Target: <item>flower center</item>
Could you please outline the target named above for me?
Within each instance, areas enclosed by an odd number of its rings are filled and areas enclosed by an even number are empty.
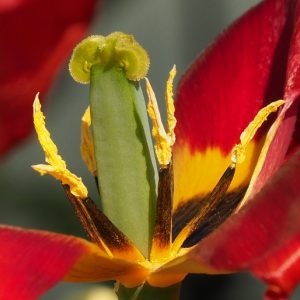
[[[155,195],[155,164],[152,143],[145,106],[139,85],[131,80],[138,80],[144,76],[148,68],[147,54],[131,37],[122,33],[114,33],[105,38],[92,36],[76,48],[70,66],[76,80],[83,82],[91,81],[90,103],[92,107],[87,109],[82,119],[82,137],[81,152],[84,160],[97,182],[103,210],[99,210],[89,196],[86,188],[79,177],[69,171],[52,140],[45,126],[44,118],[38,98],[34,101],[34,122],[39,140],[45,153],[47,165],[38,165],[33,168],[42,174],[50,174],[61,181],[70,202],[89,236],[108,256],[158,266],[176,256],[182,248],[191,247],[226,220],[239,206],[246,192],[247,187],[243,187],[238,193],[230,196],[230,186],[236,176],[236,166],[244,161],[254,136],[268,116],[283,104],[283,100],[276,101],[261,109],[240,136],[240,142],[233,147],[230,159],[222,169],[226,169],[218,181],[193,212],[179,217],[174,212],[174,183],[172,149],[175,142],[175,135],[174,131],[176,124],[173,96],[173,82],[176,72],[175,66],[170,72],[166,87],[167,129],[164,129],[155,95],[148,79],[146,85],[149,100],[147,110],[153,125],[152,134],[155,141],[154,147],[159,167],[158,174],[157,195]],[[152,207],[156,197],[156,213]],[[151,246],[149,261],[147,252]],[[136,230],[136,224],[143,225]],[[142,64],[137,63],[141,57]]]

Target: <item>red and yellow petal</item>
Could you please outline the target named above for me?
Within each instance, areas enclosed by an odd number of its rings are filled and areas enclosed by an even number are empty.
[[[127,287],[135,287],[144,283],[149,273],[148,265],[150,264],[145,261],[136,261],[134,256],[130,261],[130,254],[126,257],[129,260],[125,260],[109,257],[97,249],[95,249],[86,255],[82,256],[70,270],[64,279],[65,281],[76,282],[93,282],[117,280],[123,285]]]
[[[153,286],[166,286],[179,282],[189,273],[221,274],[238,271],[251,270],[255,275],[263,280],[268,284],[267,299],[286,299],[296,285],[300,280],[300,221],[298,212],[300,211],[300,189],[299,185],[300,179],[300,148],[274,176],[271,180],[254,199],[250,202],[212,234],[197,245],[189,249],[184,249],[173,259],[150,274],[148,281]]]
[[[288,49],[289,37],[281,40],[287,24],[289,1],[281,0],[266,0],[254,8],[237,21],[216,40],[193,64],[182,79],[177,90],[176,114],[178,122],[176,130],[178,140],[187,143],[193,151],[197,150],[204,151],[210,147],[220,149],[224,154],[228,153],[237,142],[242,131],[250,122],[261,108],[273,101],[283,98],[285,81],[287,49],[277,49],[284,46]],[[275,61],[273,59],[279,50],[280,50],[280,58]],[[280,70],[274,70],[275,66]],[[274,77],[278,78],[275,83]]]
[[[81,239],[69,236],[34,230],[28,230],[6,226],[0,226],[0,267],[1,271],[0,290],[0,298],[9,300],[20,299],[27,299],[25,300],[35,299],[60,281],[82,255],[86,255],[91,251],[90,249],[93,245]]]
[[[35,230],[28,230],[7,226],[0,226],[0,267],[1,271],[0,290],[0,298],[8,300],[23,299],[30,300],[36,299],[53,286],[59,281],[63,280],[84,282],[87,281],[103,281],[116,279],[127,286],[136,286],[142,283],[148,274],[147,268],[142,265],[145,262],[133,262],[110,258],[94,244],[83,239],[71,236]]]
[[[0,84],[0,101],[1,105],[0,116],[0,155],[4,154],[15,144],[27,136],[32,128],[31,104],[36,92],[40,91],[44,96],[60,66],[73,47],[86,31],[94,10],[96,0],[72,1],[68,0],[56,1],[46,1],[36,0],[22,1],[6,1],[7,5],[0,3],[0,27],[5,29],[0,32],[1,48],[0,61],[1,65]]]
[[[270,130],[266,131],[270,126],[264,127],[253,142],[253,151],[246,155],[252,164],[246,171],[236,175],[236,182],[231,185],[231,190],[243,186],[252,176],[251,189],[252,201],[219,229],[185,254],[178,257],[155,272],[169,276],[178,272],[207,273],[222,273],[249,268],[258,276],[270,284],[268,299],[281,299],[280,296],[286,296],[300,279],[299,264],[299,247],[300,225],[297,213],[300,207],[299,173],[300,161],[300,151],[294,153],[293,157],[273,176],[284,160],[287,150],[299,146],[299,126],[296,122],[299,109],[300,77],[299,59],[300,9],[299,1],[280,0],[266,0],[245,15],[220,37],[195,63],[180,84],[177,98],[178,142],[175,149],[175,205],[180,205],[203,195],[211,189],[211,182],[218,180],[225,165],[229,163],[229,152],[238,140],[238,136],[261,107],[276,99],[285,98],[286,103]],[[293,146],[291,140],[294,132]],[[256,169],[253,175],[254,165]]]
[[[210,192],[211,192],[218,182],[220,178],[226,169],[231,163],[231,153],[225,154],[218,148],[209,148],[204,151],[195,151],[193,152],[188,144],[177,145],[174,151],[174,180],[175,184],[174,197],[174,211],[182,206],[192,201],[195,197],[199,198],[203,198]],[[229,188],[228,192],[234,192],[244,187],[249,183],[259,155],[259,151],[264,140],[260,141],[251,141],[246,150],[246,157],[245,161],[237,166],[236,170],[236,174]]]
[[[266,300],[269,299],[270,300],[287,299],[290,294],[300,280],[300,234],[296,234],[293,238],[289,238],[279,247],[273,251],[269,254],[252,268],[252,272],[258,277],[262,279],[268,283],[268,289],[266,295]]]
[[[269,182],[249,203],[222,225],[213,233],[188,252],[182,259],[183,266],[206,266],[215,272],[227,272],[241,270],[251,270],[270,285],[273,292],[288,294],[300,279],[299,262],[300,220],[299,216],[300,206],[300,148],[276,173]]]
[[[289,25],[292,9],[292,1],[280,0],[265,0],[237,21],[216,40],[195,62],[180,82],[177,93],[176,112],[178,123],[176,131],[177,141],[174,152],[175,190],[175,206],[192,198],[209,192],[216,183],[230,162],[230,151],[239,140],[239,136],[261,108],[274,100],[282,99],[284,95],[286,70],[288,58],[289,45],[294,27]],[[230,188],[233,191],[248,184],[266,135],[266,130],[270,126],[264,126],[249,147],[246,160],[243,165],[238,166],[235,178]]]

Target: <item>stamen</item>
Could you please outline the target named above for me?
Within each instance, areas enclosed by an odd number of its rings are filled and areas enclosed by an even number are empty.
[[[167,114],[168,132],[166,132],[162,122],[156,98],[154,92],[148,79],[146,77],[146,88],[149,100],[147,109],[149,116],[152,121],[153,125],[152,134],[156,142],[155,147],[154,145],[157,158],[161,168],[165,168],[170,163],[172,156],[172,147],[175,142],[175,135],[174,131],[176,124],[176,120],[174,114],[175,110],[172,91],[173,87],[173,82],[176,72],[175,65],[170,72],[169,77],[167,81],[166,92],[166,98],[165,96],[167,110]]]
[[[90,213],[87,208],[85,204],[89,201],[88,198],[83,200],[76,197],[70,192],[70,190],[69,186],[65,185],[64,184],[64,189],[68,198],[76,213],[83,227],[91,240],[96,243],[99,247],[105,251],[109,257],[113,257],[113,255],[111,251],[105,243],[101,237],[99,233],[96,225],[92,218]]]
[[[210,194],[205,204],[198,213],[180,232],[175,239],[172,248],[172,253],[177,253],[180,249],[186,240],[206,221],[209,215],[216,207],[220,205],[224,199],[224,197],[227,191],[229,186],[231,183],[235,173],[235,169],[231,164],[226,170],[213,190]]]
[[[42,175],[49,174],[59,180],[64,184],[69,186],[72,194],[77,197],[83,199],[87,198],[88,193],[86,188],[81,179],[67,169],[66,163],[58,153],[58,149],[52,140],[50,134],[45,125],[45,118],[41,110],[41,105],[37,94],[33,104],[33,116],[35,129],[37,133],[39,141],[44,151],[45,155],[45,160],[49,165],[40,164],[31,167]]]
[[[82,121],[81,126],[81,143],[80,147],[82,158],[86,165],[88,169],[92,174],[93,176],[97,176],[97,172],[96,163],[94,152],[94,145],[92,136],[90,131],[91,121],[90,111],[90,107],[88,106],[81,120]]]
[[[283,100],[279,100],[274,102],[273,102],[268,105],[260,110],[255,117],[249,124],[240,136],[240,143],[235,146],[232,151],[232,155],[231,158],[233,165],[242,163],[245,159],[245,154],[246,148],[249,143],[253,138],[255,134],[257,131],[266,120],[269,115],[274,112],[281,106],[286,102]]]
[[[125,258],[125,256],[131,259],[141,261],[145,259],[140,252],[124,234],[114,225],[96,205],[91,198],[87,198],[82,200],[75,197],[71,194],[68,186],[64,186],[65,191],[69,200],[72,205],[84,228],[91,239],[93,241],[105,251],[110,257]]]
[[[88,194],[87,190],[83,183],[82,182],[81,178],[78,177],[67,169],[65,168],[61,168],[54,166],[42,164],[37,164],[39,165],[33,165],[32,167],[35,171],[39,172],[42,176],[46,174],[52,175],[55,179],[59,180],[64,185],[68,185],[70,188],[73,195],[82,199],[86,198]]]
[[[156,218],[153,236],[152,243],[151,253],[150,258],[152,262],[162,262],[170,257],[171,242],[172,218],[173,192],[173,166],[172,162],[165,168],[160,169],[159,173],[158,192],[156,210]]]
[[[171,161],[172,159],[172,147],[175,142],[175,135],[174,131],[176,124],[176,119],[174,115],[175,111],[173,96],[173,81],[176,74],[175,64],[169,74],[169,77],[166,84],[165,99],[167,114],[168,133],[164,127],[161,118],[156,98],[154,92],[148,79],[146,77],[146,87],[149,99],[148,108],[148,112],[153,124],[152,134],[156,142],[155,147],[156,156],[160,165],[157,202],[156,215],[156,219],[152,243],[151,255],[150,256],[152,262],[161,262],[170,258],[170,254],[172,234],[172,217],[173,195],[173,166]]]

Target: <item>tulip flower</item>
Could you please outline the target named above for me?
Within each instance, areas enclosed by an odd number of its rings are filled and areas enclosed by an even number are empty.
[[[266,299],[287,299],[300,279],[299,263],[300,227],[298,212],[300,207],[299,170],[300,165],[298,100],[299,96],[299,1],[279,0],[265,0],[248,12],[219,37],[194,63],[181,80],[177,90],[175,117],[172,95],[172,83],[176,69],[171,70],[166,88],[167,130],[163,127],[154,93],[147,79],[146,86],[149,100],[148,112],[153,124],[152,134],[155,141],[155,153],[159,166],[157,182],[154,155],[139,82],[146,74],[148,67],[147,54],[132,37],[121,33],[114,33],[106,37],[93,36],[83,41],[75,48],[69,69],[75,80],[90,84],[90,105],[82,119],[82,156],[98,185],[102,206],[101,210],[95,205],[81,179],[69,171],[48,132],[38,97],[34,103],[34,121],[39,140],[45,153],[47,164],[37,165],[33,168],[42,174],[49,174],[61,181],[66,193],[91,241],[71,236],[34,230],[27,230],[4,226],[0,227],[1,254],[0,265],[3,277],[0,283],[0,297],[7,299],[35,299],[61,279],[75,282],[116,280],[120,285],[118,292],[120,299],[153,299],[153,293],[159,299],[171,299],[177,291],[177,284],[189,273],[221,274],[248,270],[268,284]]]
[[[32,128],[31,107],[32,99],[38,89],[43,96],[49,88],[54,77],[74,46],[86,32],[92,16],[95,4],[95,0],[79,1],[74,2],[67,0],[57,1],[23,0],[15,0],[11,1],[1,0],[0,5],[1,48],[0,59],[1,66],[0,85],[0,102],[2,108],[0,112],[0,156],[2,156],[29,134]],[[10,126],[13,119],[14,126]]]

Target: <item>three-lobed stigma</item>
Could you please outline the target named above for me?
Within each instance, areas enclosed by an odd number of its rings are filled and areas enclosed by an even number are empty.
[[[114,66],[117,66],[124,70],[125,73],[128,80],[137,81],[145,77],[148,71],[150,62],[149,57],[145,49],[135,40],[133,36],[120,32],[115,32],[105,37],[100,35],[93,35],[81,41],[74,49],[69,65],[69,71],[74,80],[85,85],[90,82],[90,75],[91,67],[96,64],[100,64],[107,68]]]

